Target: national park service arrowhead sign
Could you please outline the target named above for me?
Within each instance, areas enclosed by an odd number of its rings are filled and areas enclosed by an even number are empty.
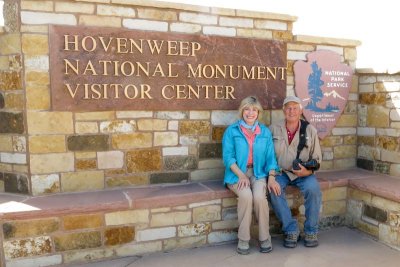
[[[295,94],[301,99],[303,107],[303,116],[317,129],[319,138],[322,139],[327,136],[336,124],[346,105],[349,93],[352,83],[352,78],[353,72],[351,67],[340,62],[341,56],[335,52],[324,50],[320,50],[307,54],[307,61],[296,61],[294,65],[295,85]]]

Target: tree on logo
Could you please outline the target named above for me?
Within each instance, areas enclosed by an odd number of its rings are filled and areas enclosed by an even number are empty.
[[[319,68],[315,60],[311,65],[312,69],[312,73],[309,75],[308,80],[308,92],[310,97],[310,101],[307,106],[306,108],[309,109],[317,111],[321,109],[316,106],[316,105],[323,97],[323,93],[321,89],[321,86],[325,83],[320,79],[322,74],[321,68]]]

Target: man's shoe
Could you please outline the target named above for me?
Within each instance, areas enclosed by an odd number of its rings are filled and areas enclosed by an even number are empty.
[[[319,242],[318,244],[318,238],[316,233],[314,234],[305,234],[304,245],[307,247],[314,247],[318,246]]]
[[[300,236],[299,233],[288,233],[290,234],[286,234],[284,241],[284,247],[289,248],[295,248],[297,246],[297,242],[300,240]]]
[[[249,241],[244,241],[239,239],[237,247],[237,252],[242,255],[246,255],[250,253],[250,250]]]
[[[271,241],[270,239],[266,239],[268,240],[260,241],[260,252],[263,253],[268,253],[272,251],[272,246]]]

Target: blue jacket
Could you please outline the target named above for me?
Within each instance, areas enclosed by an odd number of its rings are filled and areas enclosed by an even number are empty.
[[[222,140],[223,160],[225,168],[224,184],[234,184],[238,182],[238,178],[229,167],[234,163],[236,163],[242,172],[246,173],[249,149],[249,146],[246,138],[240,127],[239,122],[236,122],[228,127],[225,131]],[[272,137],[270,130],[264,125],[259,123],[261,133],[255,136],[253,148],[253,168],[256,179],[267,177],[270,170],[274,170],[278,171],[279,169],[276,159]]]

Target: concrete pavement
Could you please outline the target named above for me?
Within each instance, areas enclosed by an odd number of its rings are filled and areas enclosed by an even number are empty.
[[[67,265],[71,267],[187,267],[260,267],[334,267],[338,266],[342,267],[374,267],[378,266],[391,267],[396,267],[400,266],[400,251],[389,247],[356,230],[350,229],[346,227],[342,227],[321,232],[319,236],[320,245],[316,248],[305,248],[301,240],[296,249],[287,249],[282,246],[282,237],[272,237],[273,249],[271,253],[265,254],[259,253],[256,244],[252,244],[252,249],[250,255],[238,255],[235,250],[236,248],[236,243],[231,243],[217,246],[178,250],[173,252],[165,253],[158,253],[147,255],[140,257],[129,257],[113,260],[77,265]]]

